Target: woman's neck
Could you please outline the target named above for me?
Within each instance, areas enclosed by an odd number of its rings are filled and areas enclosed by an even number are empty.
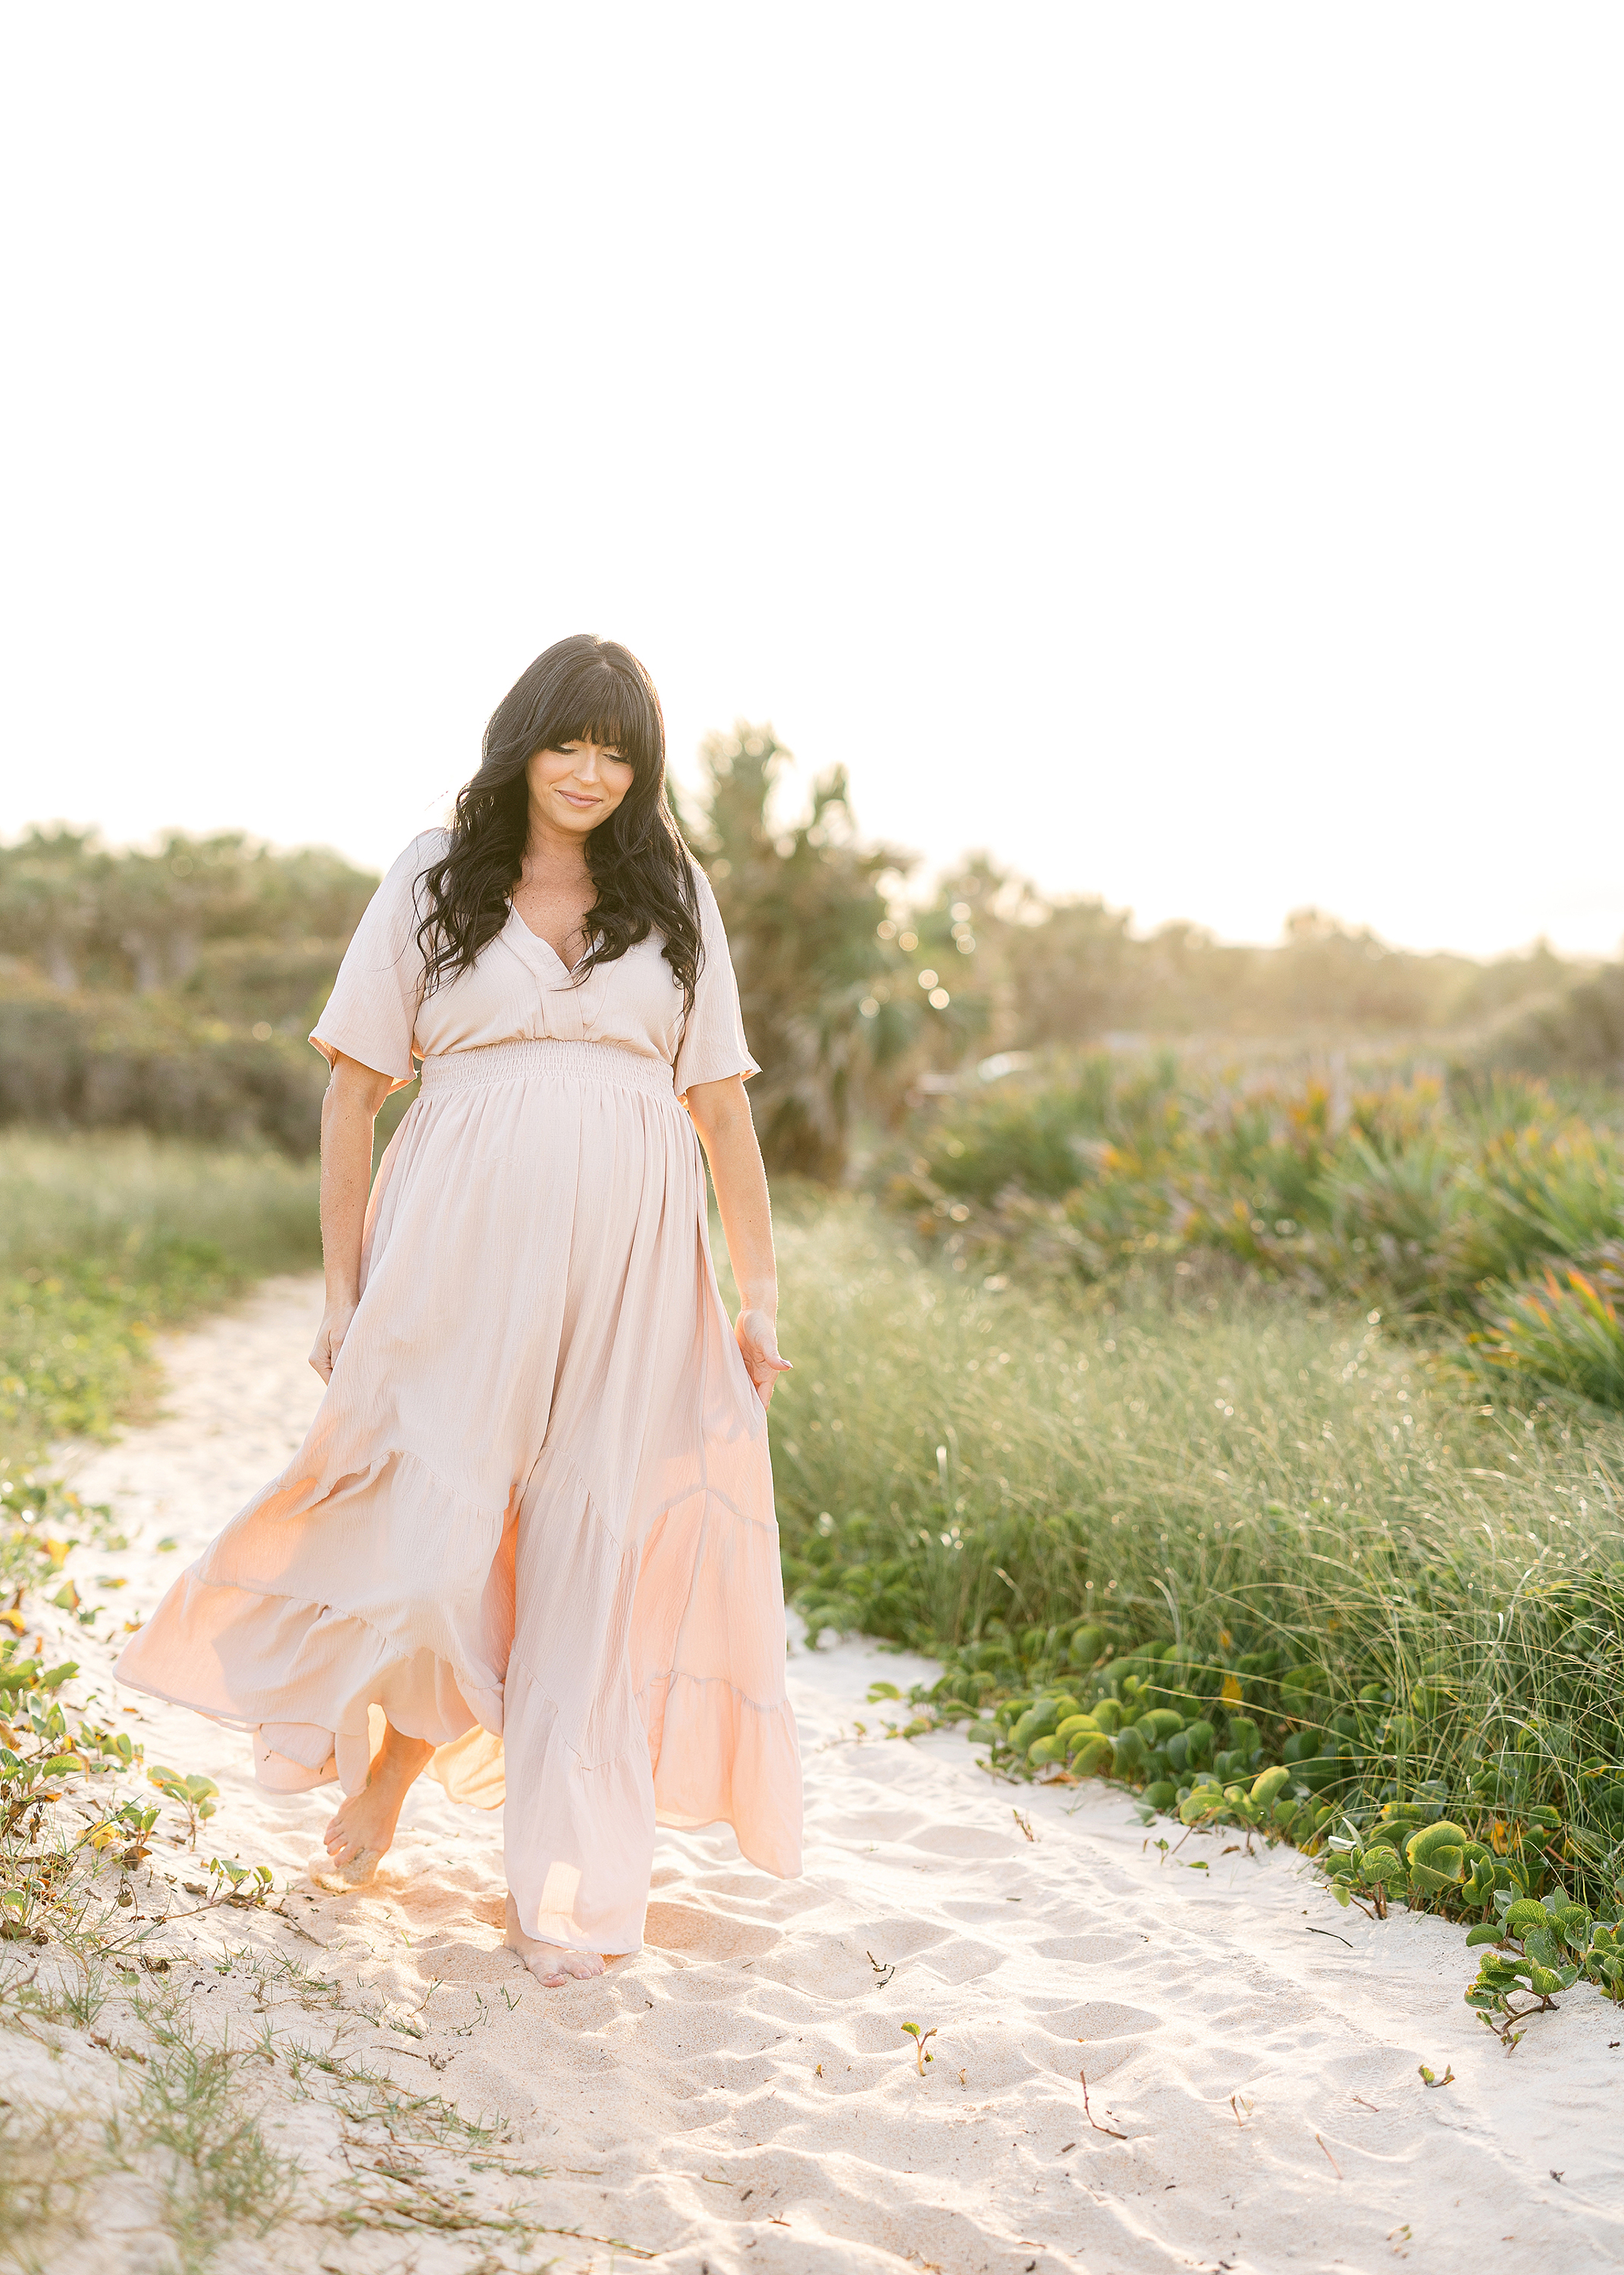
[[[558,829],[533,816],[523,858],[523,873],[527,878],[542,879],[556,886],[586,883],[591,880],[585,838]]]

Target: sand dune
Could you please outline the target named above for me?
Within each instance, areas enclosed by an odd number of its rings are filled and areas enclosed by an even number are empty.
[[[272,2033],[261,2090],[268,2137],[304,2164],[295,2217],[264,2238],[230,2243],[223,2268],[348,2270],[631,2266],[626,2246],[684,2275],[850,2271],[1243,2270],[1605,2268],[1624,2258],[1624,2192],[1613,2126],[1624,2014],[1581,1989],[1507,2058],[1461,2000],[1470,1969],[1458,1929],[1400,1914],[1383,1925],[1337,1909],[1290,1852],[1252,1855],[1216,1835],[1164,1856],[1124,1798],[1100,1788],[1027,1790],[993,1781],[957,1737],[895,1742],[864,1694],[877,1676],[905,1685],[924,1665],[855,1643],[791,1657],[809,1793],[805,1877],[781,1885],[741,1863],[728,1834],[661,1835],[646,1950],[599,1981],[546,1993],[501,1946],[500,1825],[420,1785],[378,1882],[337,1896],[303,1878],[331,1799],[261,1795],[241,1737],[133,1697],[148,1757],[218,1780],[217,1847],[274,1866],[288,1917],[214,1914],[158,1931],[202,2026]],[[168,1418],[79,1462],[80,1490],[113,1503],[134,1545],[122,1555],[81,1551],[73,1568],[128,1577],[117,1607],[133,1615],[297,1443],[321,1392],[305,1364],[320,1290],[306,1281],[275,1283],[239,1311],[172,1344]],[[413,2148],[431,2181],[494,2219],[515,2198],[555,2231],[527,2256],[498,2230],[344,2233],[331,2207],[370,2181],[388,2135],[334,2106],[330,2072],[293,2077],[301,2043],[485,2118],[502,2137],[486,2147]],[[152,2196],[129,2182],[105,2198],[104,2232],[64,2251],[52,2271],[162,2265]],[[77,2040],[57,2060],[26,2044],[6,2093],[72,2101],[108,2096],[117,2064]],[[303,1963],[332,1993],[266,1976],[277,1952]],[[923,2075],[903,2023],[933,2032]],[[1419,2061],[1455,2080],[1427,2090]]]

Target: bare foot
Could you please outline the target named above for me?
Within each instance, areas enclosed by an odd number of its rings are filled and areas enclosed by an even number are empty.
[[[603,1974],[606,1962],[601,1955],[537,1940],[526,1935],[520,1927],[514,1896],[509,1892],[506,1901],[506,1921],[504,1943],[517,1953],[545,1987],[561,1987],[571,1978],[585,1979]]]
[[[388,1725],[382,1747],[372,1763],[366,1787],[342,1803],[326,1828],[323,1841],[334,1869],[320,1877],[339,1886],[359,1886],[371,1880],[381,1858],[391,1845],[406,1792],[434,1753],[430,1742],[409,1738]]]

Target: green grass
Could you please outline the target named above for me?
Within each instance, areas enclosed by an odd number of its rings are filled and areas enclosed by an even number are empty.
[[[1577,1399],[1472,1365],[1370,1316],[1242,1283],[1208,1260],[1181,1274],[1172,1261],[1085,1297],[963,1274],[923,1259],[880,1209],[855,1202],[787,1213],[782,1227],[784,1350],[796,1363],[774,1397],[774,1459],[787,1582],[814,1625],[859,1629],[947,1656],[944,1697],[1016,1695],[1068,1665],[1073,1630],[1095,1629],[1107,1666],[1144,1645],[1178,1646],[1201,1672],[1180,1690],[1255,1721],[1265,1758],[1302,1730],[1326,1731],[1368,1691],[1386,1698],[1382,1724],[1341,1781],[1371,1810],[1420,1795],[1435,1813],[1497,1795],[1556,1813],[1560,1864],[1597,1893],[1617,1884],[1624,1850],[1624,1423]]]
[[[227,1298],[264,1273],[309,1267],[320,1262],[315,1166],[267,1151],[226,1152],[135,1133],[51,1135],[8,1130],[0,1138],[0,1464],[26,1465],[55,1438],[106,1432],[151,1391],[150,1337]]]

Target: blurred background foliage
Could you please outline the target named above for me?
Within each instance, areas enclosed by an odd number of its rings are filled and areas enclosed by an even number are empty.
[[[680,818],[714,881],[738,964],[747,1029],[763,1071],[752,1094],[770,1168],[831,1183],[850,1177],[881,1138],[992,1064],[1106,1050],[1124,1062],[1170,1045],[1197,1062],[1322,1062],[1328,1087],[1335,1056],[1624,1081],[1624,966],[1572,964],[1544,946],[1492,962],[1400,951],[1311,911],[1296,914],[1274,948],[1227,947],[1188,924],[1137,938],[1128,912],[1084,897],[1052,903],[978,855],[923,896],[908,852],[857,840],[843,768],[820,777],[799,819],[778,818],[791,760],[769,726],[744,722],[703,745],[699,785]],[[314,1145],[322,1069],[303,1043],[376,879],[327,850],[277,851],[236,833],[167,835],[152,850],[110,850],[84,830],[37,828],[0,850],[0,1119],[85,1127],[140,1127],[225,1143],[262,1138],[295,1155]]]
[[[304,1039],[325,1000],[346,942],[378,880],[326,850],[277,852],[232,832],[200,839],[170,832],[155,850],[105,849],[89,832],[36,829],[0,853],[0,1121],[87,1129],[136,1128],[219,1144],[268,1142],[295,1157],[314,1147],[325,1071]]]

